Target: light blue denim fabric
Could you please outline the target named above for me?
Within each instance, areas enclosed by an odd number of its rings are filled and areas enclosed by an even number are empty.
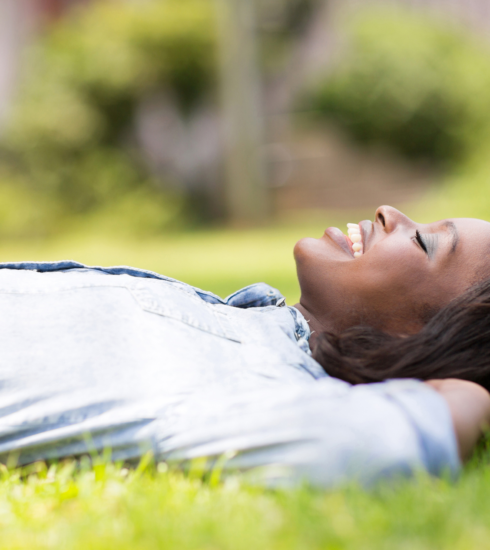
[[[0,264],[0,461],[14,455],[20,463],[86,453],[88,444],[96,450],[111,448],[114,459],[136,459],[150,448],[158,460],[180,461],[204,456],[219,457],[231,452],[223,468],[244,471],[262,482],[282,485],[304,481],[327,488],[352,479],[367,484],[383,476],[405,474],[424,469],[431,473],[457,472],[459,465],[455,438],[447,405],[436,392],[414,380],[353,387],[327,376],[308,351],[309,325],[297,309],[286,306],[280,292],[262,283],[243,289],[225,299],[158,274],[126,267],[96,268],[69,262]]]

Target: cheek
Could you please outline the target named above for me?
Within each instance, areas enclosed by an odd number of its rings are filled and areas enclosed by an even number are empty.
[[[365,294],[378,297],[382,302],[391,303],[416,296],[423,288],[427,287],[430,276],[426,257],[419,253],[412,243],[405,240],[401,242],[394,240],[390,243],[386,242],[384,246],[376,246],[366,254],[364,265],[361,260],[358,265],[359,274]]]

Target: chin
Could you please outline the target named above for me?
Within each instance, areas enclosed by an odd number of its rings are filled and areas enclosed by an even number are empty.
[[[297,263],[303,263],[309,259],[318,255],[319,251],[319,240],[314,238],[307,237],[300,240],[296,243],[293,251],[295,259]]]

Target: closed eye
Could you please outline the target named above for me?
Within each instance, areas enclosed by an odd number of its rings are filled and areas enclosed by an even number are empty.
[[[428,249],[426,244],[419,231],[417,229],[415,239],[417,243],[422,249],[427,255],[428,253]]]
[[[439,241],[439,237],[437,233],[431,233],[422,235],[417,229],[414,240],[417,244],[427,255],[430,260],[434,258],[436,254],[438,247]]]

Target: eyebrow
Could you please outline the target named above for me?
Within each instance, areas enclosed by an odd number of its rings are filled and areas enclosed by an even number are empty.
[[[459,242],[459,235],[456,224],[454,222],[450,221],[446,221],[443,225],[451,232],[452,236],[452,244],[450,252],[450,255],[454,253]]]

